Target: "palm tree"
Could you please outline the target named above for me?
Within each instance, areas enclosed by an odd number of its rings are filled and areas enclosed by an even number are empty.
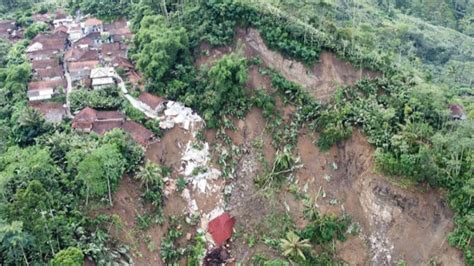
[[[286,239],[281,239],[280,247],[281,247],[284,256],[295,257],[301,257],[305,261],[305,257],[303,251],[306,249],[311,248],[311,246],[308,239],[301,240],[299,236],[296,235],[293,231],[289,231],[286,236]]]
[[[145,166],[140,166],[140,170],[136,176],[137,179],[141,181],[143,185],[145,185],[147,191],[149,190],[149,186],[158,185],[162,186],[164,177],[163,170],[160,166],[154,163],[150,162],[146,162]]]
[[[18,119],[20,126],[33,128],[38,127],[40,127],[43,121],[43,118],[40,113],[36,110],[32,108],[25,108],[21,114]]]

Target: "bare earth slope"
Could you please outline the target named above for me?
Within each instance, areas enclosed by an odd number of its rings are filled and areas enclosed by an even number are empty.
[[[352,265],[390,265],[403,260],[409,265],[420,265],[436,262],[446,265],[463,265],[462,254],[447,243],[446,238],[452,227],[452,213],[446,205],[441,194],[435,190],[426,192],[403,189],[381,174],[374,170],[373,155],[374,149],[360,132],[355,132],[350,139],[333,147],[330,151],[323,153],[313,144],[317,137],[303,130],[299,137],[297,151],[305,166],[297,173],[297,181],[301,190],[316,198],[317,193],[323,191],[326,196],[317,198],[321,212],[341,213],[345,210],[361,227],[361,234],[337,245],[339,255]],[[364,77],[372,78],[381,74],[354,67],[338,59],[331,53],[325,52],[321,54],[320,61],[310,68],[297,61],[288,59],[268,48],[256,30],[252,29],[238,29],[235,46],[210,49],[208,45],[203,44],[200,49],[207,51],[195,61],[198,66],[208,64],[233,51],[241,51],[249,59],[255,57],[261,58],[264,66],[276,69],[287,79],[302,85],[316,98],[324,102],[329,100],[338,84],[349,85]],[[237,228],[250,232],[255,230],[269,212],[268,208],[284,209],[288,205],[293,219],[298,223],[301,219],[302,203],[296,203],[287,195],[279,195],[280,203],[269,203],[256,192],[252,180],[262,169],[258,153],[251,143],[260,138],[263,142],[264,157],[270,162],[272,157],[270,138],[264,129],[264,121],[258,110],[252,110],[243,121],[236,122],[239,130],[235,133],[241,135],[237,144],[242,144],[246,152],[239,162],[237,177],[229,205],[232,212],[237,218]],[[236,242],[233,247],[237,261],[248,262],[252,255],[257,253],[272,254],[271,250],[258,246],[250,250],[245,243]],[[251,67],[247,86],[251,89],[262,87],[272,91],[268,77],[260,75],[255,67]],[[291,119],[291,113],[286,115]]]

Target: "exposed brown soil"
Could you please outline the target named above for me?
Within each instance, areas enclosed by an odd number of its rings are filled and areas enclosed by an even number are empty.
[[[403,260],[409,265],[426,265],[432,260],[445,265],[463,265],[462,254],[448,245],[445,240],[448,232],[452,229],[452,214],[444,202],[440,193],[432,190],[425,192],[403,189],[390,182],[388,178],[374,171],[372,154],[374,150],[361,133],[355,132],[350,139],[339,144],[327,152],[322,152],[313,144],[314,136],[303,133],[298,142],[298,152],[305,166],[298,173],[298,179],[301,190],[306,190],[308,194],[316,196],[319,191],[324,191],[326,196],[319,195],[317,203],[323,213],[338,213],[347,212],[361,227],[360,238],[352,238],[348,242],[339,244],[339,255],[348,262],[361,265],[371,264],[380,265],[390,265]]]
[[[279,53],[268,48],[257,30],[253,29],[237,29],[235,44],[233,47],[222,47],[211,49],[208,44],[202,44],[199,50],[206,51],[197,56],[196,65],[201,66],[210,64],[224,55],[236,51],[241,53],[248,59],[255,57],[262,59],[263,66],[272,68],[276,70],[289,80],[302,85],[316,98],[323,102],[327,102],[331,97],[338,86],[343,85],[351,85],[363,78],[372,78],[382,75],[379,73],[356,67],[347,62],[338,59],[333,53],[327,52],[322,52],[319,61],[315,63],[311,68],[298,61],[286,58]],[[269,88],[269,80],[264,78],[260,75],[256,75],[257,67],[251,67],[249,74],[249,85],[255,88]]]
[[[336,245],[337,255],[351,265],[393,265],[402,260],[409,265],[425,265],[433,261],[446,265],[463,265],[462,254],[444,241],[452,227],[452,214],[442,199],[441,193],[437,191],[426,192],[402,189],[389,179],[374,170],[373,148],[362,134],[356,131],[351,138],[336,145],[326,152],[322,152],[313,144],[318,135],[302,130],[299,136],[296,151],[305,166],[296,172],[296,182],[300,191],[315,199],[322,213],[348,213],[361,228],[360,234]],[[215,180],[215,187],[224,187],[224,183],[231,184],[233,188],[226,205],[227,209],[236,219],[236,233],[230,255],[243,265],[250,265],[252,257],[258,253],[272,259],[281,255],[262,243],[263,233],[279,228],[267,220],[274,215],[289,213],[297,228],[303,228],[307,222],[303,217],[303,206],[286,187],[270,196],[264,191],[258,189],[254,184],[255,177],[264,172],[267,166],[272,164],[276,151],[272,144],[272,137],[265,129],[266,122],[260,110],[252,109],[243,120],[234,120],[237,131],[225,130],[235,146],[239,146],[243,154],[237,159],[236,173],[233,180]],[[205,67],[224,55],[238,50],[249,59],[256,56],[262,59],[263,65],[277,70],[288,79],[304,86],[313,96],[322,101],[328,101],[338,84],[352,84],[362,77],[372,78],[380,74],[355,67],[338,59],[331,53],[323,52],[318,63],[310,68],[296,61],[287,59],[266,47],[258,32],[253,29],[238,29],[234,47],[211,48],[206,44],[201,45],[201,52],[196,61],[196,65]],[[146,154],[147,159],[173,168],[173,174],[170,186],[174,184],[181,166],[181,154],[188,142],[194,138],[190,133],[176,126],[165,133],[160,142],[151,145]],[[114,197],[115,207],[104,211],[110,214],[118,214],[124,222],[124,232],[134,232],[136,211],[140,213],[146,209],[139,200],[140,188],[135,181],[124,179]],[[160,265],[159,252],[149,252],[140,235],[127,239],[128,233],[120,233],[117,237],[127,243],[137,243],[133,261],[138,265]],[[223,191],[214,191],[207,193],[191,192],[201,213],[209,213],[223,197]],[[273,91],[269,77],[259,73],[259,66],[250,66],[247,89],[263,88],[269,92]],[[186,212],[186,203],[178,193],[171,193],[166,201],[166,214],[180,215]],[[207,130],[205,135],[215,161],[219,155],[215,147],[223,142],[216,137],[216,130]],[[289,122],[295,110],[293,106],[286,106],[277,97],[276,104],[285,122]],[[164,228],[153,227],[147,231],[158,248],[166,224]],[[257,238],[254,246],[249,246],[249,236]]]
[[[136,265],[146,265],[146,261],[151,261],[160,266],[160,258],[158,253],[149,251],[143,239],[145,235],[149,235],[155,244],[159,246],[162,233],[161,227],[152,227],[146,232],[140,231],[136,226],[136,216],[145,214],[149,209],[143,203],[141,200],[140,195],[142,191],[138,182],[126,176],[121,180],[119,187],[113,196],[113,207],[108,207],[104,209],[100,209],[96,211],[97,213],[116,216],[120,217],[120,225],[116,227],[111,228],[110,232],[113,237],[128,245],[131,250],[131,255],[133,260]]]
[[[265,121],[260,110],[256,109],[252,109],[247,115],[244,120],[236,122],[238,130],[233,134],[235,139],[239,139],[244,153],[238,160],[237,173],[232,183],[233,189],[228,205],[230,212],[236,219],[236,230],[244,233],[248,235],[259,235],[264,217],[277,210],[282,211],[283,207],[280,203],[270,201],[264,196],[263,192],[258,190],[254,184],[254,178],[265,171],[265,163],[272,164],[276,152],[271,143],[271,136],[265,130]],[[232,255],[240,262],[245,265],[249,264],[252,257],[256,254],[272,254],[275,256],[274,252],[265,245],[258,245],[249,249],[245,238],[238,238],[233,243]]]

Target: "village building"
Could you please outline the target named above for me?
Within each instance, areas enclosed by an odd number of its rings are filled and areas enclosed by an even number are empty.
[[[110,23],[104,24],[104,29],[103,27],[104,32],[108,32],[109,35],[111,39],[115,42],[122,42],[128,39],[132,39],[132,32],[130,31],[128,23],[126,19],[122,18],[114,21]]]
[[[96,68],[99,64],[100,62],[97,60],[91,60],[87,61],[71,62],[67,64],[68,71],[70,75],[72,83],[78,83],[82,85],[86,84],[88,79],[90,79],[91,70]]]
[[[63,52],[66,48],[67,44],[67,33],[60,32],[56,32],[52,34],[42,34],[44,33],[39,34],[34,38],[32,40],[31,44],[27,47],[26,51],[28,54],[31,53],[44,51],[51,50],[55,50],[59,52]]]
[[[67,34],[68,32],[69,36],[69,40],[73,43],[83,37],[82,29],[81,28],[80,24],[76,23],[73,23],[68,26]]]
[[[70,27],[68,26],[74,23],[74,19],[72,17],[62,10],[58,10],[57,12],[56,10],[55,16],[53,22],[53,26],[56,28],[62,26]]]
[[[30,101],[34,101],[50,99],[62,89],[66,88],[66,82],[63,78],[58,80],[49,80],[37,81],[33,81],[28,84],[28,90],[27,95]]]
[[[35,61],[44,60],[49,60],[51,59],[55,60],[60,58],[62,54],[59,50],[53,49],[47,49],[45,50],[39,50],[32,52],[28,52],[27,55],[30,61],[31,60],[37,60]]]
[[[59,80],[64,78],[64,72],[62,68],[60,67],[53,67],[55,68],[35,69],[35,72],[34,77],[38,80]]]
[[[57,26],[54,30],[54,33],[58,33],[60,32],[64,33],[68,35],[68,27],[67,27],[63,25],[62,25],[58,27]]]
[[[126,120],[124,115],[120,112],[116,111],[97,111],[92,108],[86,107],[75,116],[72,122],[72,127],[79,132],[89,133],[94,132],[101,135],[116,128],[119,128],[130,134],[133,139],[143,146],[148,145],[154,138],[154,134],[149,130],[140,124],[133,121]]]
[[[67,51],[66,52],[64,56],[64,62],[69,63],[69,62],[88,61],[95,60],[99,61],[101,59],[97,50],[92,50],[85,48],[72,47],[72,48]]]
[[[5,21],[0,21],[0,38],[7,39],[9,39],[12,33],[16,30],[17,30],[16,22],[13,20],[3,20]]]
[[[125,46],[120,43],[106,43],[101,46],[101,51],[104,61],[108,62],[112,62],[115,58],[120,57],[127,58],[127,50]]]
[[[100,20],[96,18],[88,18],[87,20],[82,23],[81,24],[82,31],[84,35],[88,35],[90,33],[96,32],[98,33],[103,32],[103,22]]]
[[[82,37],[73,43],[73,47],[86,49],[99,49],[102,44],[104,40],[100,32],[92,32]]]
[[[451,104],[450,103],[449,108],[451,112],[451,118],[455,120],[464,120],[466,119],[466,115],[464,111],[464,109],[461,105],[457,104]]]
[[[67,115],[67,110],[64,104],[60,103],[52,102],[46,102],[39,101],[35,102],[29,102],[28,104],[30,107],[35,109],[39,111],[44,117],[47,122],[56,123],[61,122]]]
[[[156,96],[151,94],[147,92],[142,92],[144,93],[141,93],[138,99],[140,102],[144,103],[149,110],[151,112],[156,114],[164,110],[165,106],[166,100],[165,98]]]
[[[143,85],[141,83],[142,78],[139,73],[134,70],[132,70],[127,73],[127,75],[128,81],[134,86],[139,86]]]
[[[43,69],[54,68],[59,67],[59,59],[45,59],[43,60],[34,60],[31,62],[32,66],[32,69],[39,70],[39,69]]]
[[[92,81],[92,85],[93,89],[99,89],[107,87],[114,86],[115,82],[114,78],[116,74],[115,75],[115,70],[111,67],[101,67],[93,69],[91,71],[90,77]]]
[[[114,57],[116,58],[112,59],[111,64],[115,69],[117,69],[119,68],[123,70],[127,73],[135,68],[132,62],[126,58],[120,56],[118,57]]]

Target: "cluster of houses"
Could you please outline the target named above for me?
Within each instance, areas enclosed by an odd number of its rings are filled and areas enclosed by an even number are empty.
[[[36,22],[41,21],[50,25],[50,31],[39,34],[32,39],[26,50],[27,55],[32,67],[32,78],[28,85],[28,93],[29,105],[44,114],[46,121],[57,122],[63,120],[68,114],[68,108],[63,97],[72,90],[80,87],[94,90],[114,86],[119,82],[123,82],[116,72],[126,75],[131,83],[137,84],[141,76],[135,71],[133,63],[127,59],[127,40],[131,40],[132,34],[125,19],[120,19],[107,24],[96,18],[79,16],[75,18],[61,11],[54,14],[36,14],[31,17]],[[142,125],[126,119],[125,115],[118,111],[100,111],[87,107],[75,114],[71,126],[79,132],[103,134],[115,128],[120,128],[131,135],[134,140],[144,146],[148,145],[155,137],[153,133]],[[0,36],[11,37],[16,29],[14,22],[0,22]],[[154,106],[163,99],[152,95],[147,95],[148,104]]]

